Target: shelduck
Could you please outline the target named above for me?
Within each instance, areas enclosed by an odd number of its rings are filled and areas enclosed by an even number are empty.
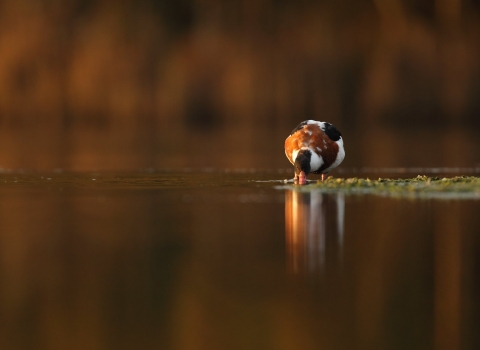
[[[331,123],[311,120],[307,120],[300,123],[291,133],[287,138],[285,142],[285,152],[288,159],[294,166],[295,177],[294,178],[295,182],[303,185],[307,182],[306,178],[309,173],[322,174],[322,181],[325,180],[327,174],[339,165],[344,160],[345,154],[343,140],[340,132]]]

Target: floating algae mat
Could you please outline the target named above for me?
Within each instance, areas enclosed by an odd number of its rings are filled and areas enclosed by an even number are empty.
[[[329,178],[325,181],[321,181],[305,186],[295,186],[295,189],[301,191],[318,191],[327,193],[332,192],[343,192],[349,194],[373,194],[385,196],[402,196],[437,198],[454,199],[480,199],[480,177],[460,176],[449,178],[431,177],[418,175],[417,177],[408,179],[396,179],[380,178],[376,180],[361,178]]]

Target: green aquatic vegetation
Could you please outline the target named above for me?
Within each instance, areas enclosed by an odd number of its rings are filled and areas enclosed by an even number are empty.
[[[480,198],[480,177],[466,176],[460,176],[449,178],[431,177],[419,174],[416,178],[399,179],[379,178],[375,180],[367,178],[336,178],[330,177],[325,181],[321,181],[305,186],[296,186],[296,190],[307,191],[318,190],[324,192],[343,192],[353,194],[374,194],[390,196],[418,196],[437,197],[454,198],[458,197],[471,198]]]

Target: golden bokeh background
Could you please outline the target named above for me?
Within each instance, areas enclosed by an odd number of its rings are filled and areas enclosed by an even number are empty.
[[[234,168],[245,167],[275,168],[289,166],[283,152],[284,137],[303,119],[329,120],[343,132],[347,150],[346,167],[369,166],[478,166],[480,117],[480,2],[473,0],[308,1],[268,0],[253,1],[187,0],[172,1],[0,0],[0,167],[8,169],[126,170],[214,166]]]
[[[0,309],[0,349],[8,349],[356,349],[477,349],[480,339],[477,331],[480,320],[478,270],[480,266],[478,201],[431,199],[420,200],[307,193],[273,189],[272,178],[287,177],[283,142],[291,130],[304,119],[330,121],[342,131],[347,149],[341,177],[360,167],[480,167],[480,0],[148,0],[0,0]],[[121,173],[140,170],[130,184]]]

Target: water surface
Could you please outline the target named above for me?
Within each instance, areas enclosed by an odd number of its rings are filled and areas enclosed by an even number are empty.
[[[291,177],[290,170],[240,170],[184,169],[127,173],[10,172],[0,174],[0,344],[3,349],[261,349],[476,349],[479,345],[480,306],[479,261],[480,204],[479,200],[394,198],[365,195],[350,196],[342,193],[300,192],[293,186],[277,189],[282,180]],[[379,171],[356,170],[355,176],[385,176]],[[398,172],[396,176],[410,176],[408,172]]]

